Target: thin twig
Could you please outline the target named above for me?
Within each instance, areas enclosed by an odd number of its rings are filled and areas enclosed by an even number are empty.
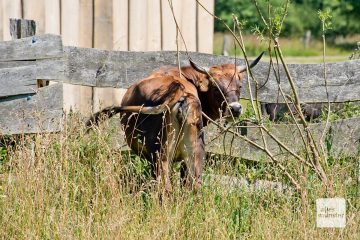
[[[292,91],[294,95],[295,105],[299,114],[301,122],[304,127],[305,132],[308,140],[310,149],[312,154],[313,160],[317,170],[321,174],[321,178],[328,191],[330,195],[334,195],[333,187],[328,178],[320,162],[321,159],[319,151],[314,139],[312,133],[309,128],[304,116],[301,110],[300,102],[297,90],[293,79],[291,75],[287,65],[284,60],[284,59],[279,43],[277,36],[276,36],[271,33],[273,39],[275,44],[275,50],[278,54],[285,71],[285,73],[290,84]],[[258,4],[257,0],[253,0],[256,7],[258,13],[266,28],[271,32],[271,27],[266,21],[262,14]]]
[[[268,149],[261,146],[255,142],[245,137],[238,133],[231,130],[228,130],[228,133],[229,132],[245,141],[259,149],[265,152],[269,157],[272,161],[274,163],[280,168],[289,179],[291,183],[295,186],[295,187],[300,193],[302,190],[302,189],[300,185],[291,175],[286,169],[271,153]],[[202,111],[203,116],[210,122],[217,126],[219,128],[224,130],[224,128],[219,124],[215,121],[213,120],[203,112]]]
[[[276,51],[275,50],[275,55],[277,63],[278,69],[278,71],[275,70],[275,67],[272,61],[272,57],[270,54],[270,63],[272,66],[276,80],[277,80],[278,86],[279,91],[283,98],[288,109],[295,124],[299,132],[302,139],[304,145],[307,151],[309,147],[305,139],[305,137],[302,130],[301,130],[300,126],[296,120],[296,119],[292,110],[286,97],[281,85],[280,80],[279,66],[278,59]]]
[[[331,112],[331,107],[329,94],[328,89],[327,75],[326,66],[325,55],[326,57],[326,47],[325,28],[325,20],[326,19],[322,20],[322,28],[323,34],[322,32],[323,48],[323,74],[325,86],[325,88],[327,99],[327,113],[326,122],[319,141],[324,155],[327,156],[327,154],[323,146],[323,141],[325,137],[325,135],[328,129],[330,116]]]

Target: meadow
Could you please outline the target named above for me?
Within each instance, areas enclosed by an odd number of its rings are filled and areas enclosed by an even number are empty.
[[[307,47],[304,46],[303,38],[297,37],[279,38],[280,45],[287,63],[321,63],[323,60],[323,44],[320,39],[316,38],[312,39]],[[353,52],[357,51],[357,44],[360,40],[360,35],[353,35],[355,36],[350,36],[329,42],[326,47],[326,62],[330,62],[347,61]],[[251,35],[244,35],[243,38],[248,56],[256,56],[263,51],[268,50],[268,42],[253,34]],[[214,54],[220,55],[222,54],[224,38],[224,33],[218,32],[214,34]],[[240,48],[231,43],[229,51],[229,55],[233,56],[242,57],[242,54]],[[270,56],[265,55],[262,61],[267,61]]]
[[[7,239],[358,239],[360,230],[360,213],[358,197],[358,174],[357,167],[359,156],[343,156],[330,162],[326,167],[329,178],[333,181],[337,195],[345,198],[347,206],[347,224],[345,229],[317,229],[315,222],[315,200],[326,195],[324,187],[312,173],[307,175],[306,184],[308,197],[305,205],[295,191],[285,192],[236,188],[215,184],[206,184],[197,192],[182,187],[179,182],[178,167],[174,164],[172,178],[174,193],[170,196],[165,194],[162,186],[151,179],[148,164],[130,152],[121,150],[122,143],[118,124],[107,122],[87,135],[79,117],[72,116],[67,121],[63,132],[55,134],[41,134],[3,138],[0,149],[0,239]],[[205,175],[212,174],[246,178],[251,183],[259,179],[288,183],[280,170],[273,165],[260,161],[254,165],[240,159],[209,154],[206,160]],[[304,172],[294,159],[288,158],[284,162],[295,176]]]
[[[56,133],[48,133],[8,136],[0,136],[0,239],[359,239],[360,233],[359,171],[360,151],[360,142],[357,147],[358,152],[352,155],[342,155],[333,157],[328,152],[322,165],[337,197],[346,198],[346,227],[342,229],[322,229],[316,227],[316,199],[330,196],[327,190],[316,174],[290,155],[280,159],[282,164],[291,176],[300,181],[302,194],[295,190],[290,180],[277,165],[264,159],[252,161],[234,157],[208,153],[205,160],[204,180],[215,176],[227,176],[245,180],[253,187],[258,180],[270,181],[288,186],[286,191],[267,188],[240,187],[225,183],[213,183],[205,181],[201,188],[195,191],[180,185],[179,164],[172,164],[172,182],[174,189],[172,194],[166,194],[161,182],[155,181],[151,176],[149,163],[124,148],[123,133],[120,128],[118,119],[104,123],[87,134],[83,123],[83,119],[76,114],[71,114],[65,119],[63,131]],[[319,40],[313,40],[305,50],[301,38],[280,38],[281,47],[287,63],[308,63],[323,62],[323,43]],[[327,45],[326,61],[346,61],[353,51],[358,37],[356,36],[348,42]],[[248,56],[254,56],[267,49],[268,43],[260,40],[255,36],[243,36]],[[333,121],[340,118],[360,116],[360,108],[356,105],[346,104],[343,112],[331,114],[330,118],[324,113],[320,119]],[[214,40],[214,54],[221,54],[223,33],[216,33]],[[311,160],[308,152],[296,149],[302,157]],[[242,56],[239,49],[230,49],[230,55]],[[251,118],[254,114],[246,107],[244,117]],[[278,29],[268,29],[277,36],[281,33]],[[346,10],[357,16],[355,8]],[[237,4],[239,8],[246,10],[243,5]],[[253,16],[257,11],[249,11]],[[248,101],[244,101],[244,105],[250,105]]]

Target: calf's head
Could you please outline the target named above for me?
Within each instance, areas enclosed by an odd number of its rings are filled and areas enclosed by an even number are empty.
[[[215,120],[221,116],[225,117],[230,120],[241,115],[242,107],[239,101],[240,99],[240,93],[243,81],[247,76],[246,72],[247,70],[246,66],[236,66],[233,64],[226,64],[215,66],[208,68],[199,66],[190,60],[191,67],[203,74],[197,78],[198,80],[196,84],[201,95],[205,96],[206,100],[202,104],[204,112],[206,113]],[[251,68],[257,64],[264,53],[262,53],[248,66]]]

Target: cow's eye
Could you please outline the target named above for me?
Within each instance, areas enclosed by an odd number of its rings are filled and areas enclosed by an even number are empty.
[[[215,94],[215,95],[219,96],[223,95],[221,93],[221,90],[218,88],[216,88],[214,92]]]

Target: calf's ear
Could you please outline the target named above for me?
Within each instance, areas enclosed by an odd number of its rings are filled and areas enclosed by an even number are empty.
[[[201,92],[207,92],[209,89],[210,82],[208,78],[209,77],[201,77],[198,81],[198,87]]]
[[[192,68],[193,68],[197,71],[204,74],[208,75],[209,73],[209,69],[208,67],[204,67],[197,65],[194,61],[193,63],[192,59],[189,59],[190,64]]]
[[[196,70],[196,71],[206,75],[207,76],[202,76],[197,79],[194,83],[198,88],[201,92],[207,92],[209,89],[209,83],[210,85],[209,77],[211,77],[209,74],[209,68],[207,67],[203,67],[198,65],[190,59],[189,60],[190,64],[192,68]]]

